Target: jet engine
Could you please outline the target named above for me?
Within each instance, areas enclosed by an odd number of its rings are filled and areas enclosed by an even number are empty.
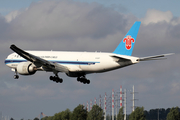
[[[35,73],[37,70],[36,66],[32,63],[30,62],[22,62],[18,64],[17,68],[17,72],[22,75],[31,75],[35,74]]]

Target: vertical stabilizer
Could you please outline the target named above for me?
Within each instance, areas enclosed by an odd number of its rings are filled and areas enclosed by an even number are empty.
[[[140,21],[136,21],[134,24],[125,36],[118,46],[113,53],[118,54],[131,56],[134,46],[135,42],[136,42],[136,38],[138,33],[141,22]]]

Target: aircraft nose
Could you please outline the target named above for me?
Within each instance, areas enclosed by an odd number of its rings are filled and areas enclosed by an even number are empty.
[[[12,60],[7,59],[6,58],[4,62],[6,66],[7,65],[8,67],[12,67],[11,64],[12,66],[11,61]]]
[[[4,62],[6,66],[7,65],[9,68],[9,64],[11,61],[9,58],[10,54],[9,57],[8,55]]]
[[[4,62],[7,66],[8,62],[7,57]]]

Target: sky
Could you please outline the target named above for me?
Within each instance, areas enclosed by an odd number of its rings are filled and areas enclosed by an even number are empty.
[[[113,88],[117,92],[119,92],[120,85],[127,90],[127,112],[130,113],[132,104],[131,99],[132,86],[135,86],[136,95],[135,98],[139,100],[134,102],[136,106],[143,106],[145,110],[160,108],[168,108],[180,106],[180,78],[180,63],[179,65],[180,53],[179,47],[180,43],[180,25],[179,0],[145,0],[87,0],[35,0],[0,0],[0,60],[1,58],[0,67],[0,111],[5,116],[13,117],[16,120],[23,118],[26,119],[33,119],[43,112],[46,116],[51,116],[68,108],[72,111],[77,105],[89,102],[95,98],[99,99],[99,94],[103,98],[106,92],[109,97]],[[32,76],[22,76],[17,80],[13,79],[14,73],[3,63],[7,56],[13,52],[9,47],[14,44],[23,49],[28,50],[46,50],[69,51],[86,51],[93,52],[97,51],[106,52],[113,52],[124,36],[128,31],[135,21],[141,21],[141,25],[132,56],[142,57],[167,53],[175,53],[174,55],[168,56],[165,60],[141,62],[138,64],[120,69],[104,73],[87,75],[86,77],[91,80],[91,84],[87,85],[77,82],[76,78],[71,78],[60,72],[59,76],[65,80],[62,84],[58,84],[49,80],[49,76],[53,75],[53,73],[45,72],[38,72]]]

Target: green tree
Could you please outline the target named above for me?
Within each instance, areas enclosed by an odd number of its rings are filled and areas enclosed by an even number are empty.
[[[67,110],[61,112],[61,119],[64,120],[70,120],[71,112],[69,109],[65,109]]]
[[[34,117],[34,120],[38,120],[40,119],[36,117],[35,119]]]
[[[43,118],[42,120],[70,120],[71,112],[69,109],[66,109],[66,110],[55,114],[54,116],[50,117]]]
[[[104,118],[103,114],[104,115],[102,108],[97,105],[93,105],[92,109],[88,114],[87,120],[103,120]]]
[[[50,116],[45,120],[53,120],[53,117],[55,116]]]
[[[106,120],[111,120],[111,116],[109,114],[106,116]]]
[[[41,119],[42,120],[48,120],[48,118],[50,117],[46,116]]]
[[[117,120],[124,120],[123,108],[122,106],[119,110],[119,112],[117,116]]]
[[[60,112],[58,113],[57,113],[54,115],[52,120],[62,120],[61,117],[61,112]]]
[[[180,115],[179,108],[178,107],[174,108],[175,107],[171,108],[170,112],[167,114],[167,119],[165,120],[180,120]]]
[[[78,105],[73,111],[71,115],[70,120],[86,120],[87,118],[87,110],[83,108],[85,107],[82,105]]]
[[[129,117],[129,120],[145,120],[144,109],[143,107],[138,107],[135,109],[136,110],[132,112]]]

